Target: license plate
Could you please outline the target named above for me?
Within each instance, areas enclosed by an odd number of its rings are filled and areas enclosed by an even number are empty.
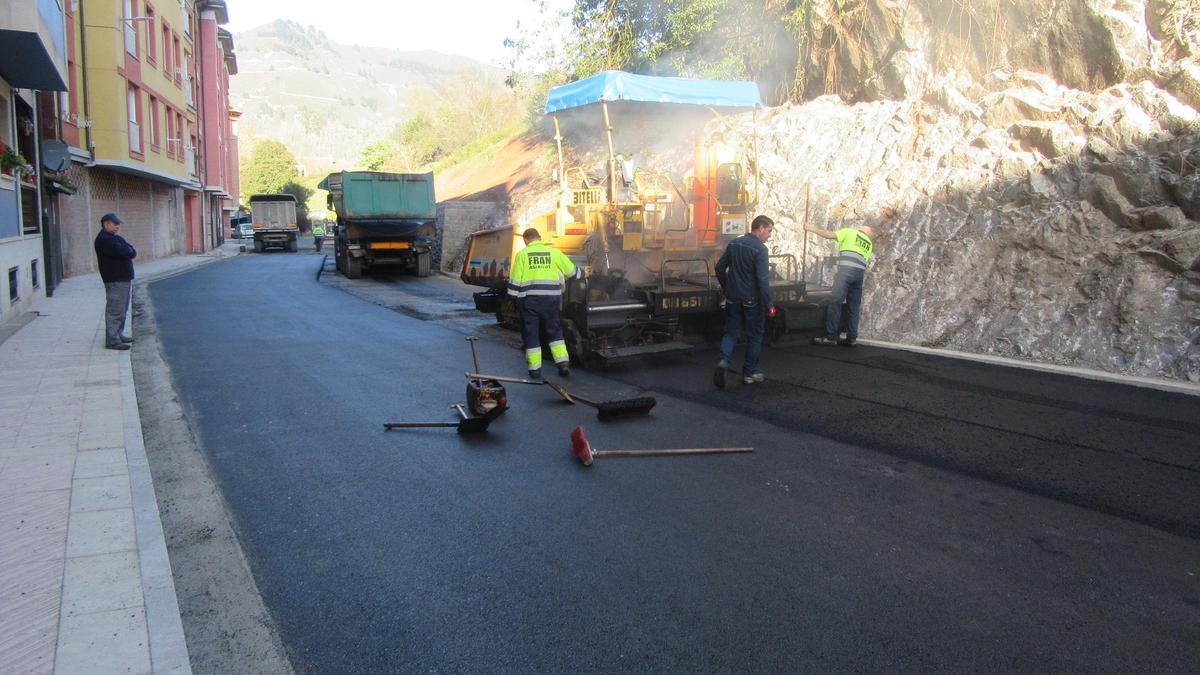
[[[664,312],[694,312],[705,311],[712,308],[713,304],[711,295],[704,293],[684,294],[663,295],[658,298],[658,310]]]

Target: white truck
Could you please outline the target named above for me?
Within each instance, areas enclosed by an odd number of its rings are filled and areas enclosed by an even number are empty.
[[[254,251],[260,253],[268,248],[277,247],[294,252],[298,250],[297,201],[292,194],[264,194],[251,196],[249,200],[253,233]]]

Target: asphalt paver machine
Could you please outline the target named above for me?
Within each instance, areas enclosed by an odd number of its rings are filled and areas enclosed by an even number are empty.
[[[520,224],[478,232],[470,237],[461,280],[488,289],[474,295],[478,310],[495,314],[501,323],[520,326],[515,306],[505,292],[512,258],[524,245],[521,235],[529,227],[588,271],[587,279],[568,281],[563,300],[562,326],[572,360],[582,363],[610,362],[692,348],[695,336],[719,336],[723,323],[720,288],[713,268],[729,240],[748,232],[758,197],[747,190],[746,167],[719,133],[702,134],[705,123],[718,116],[762,107],[756,83],[642,76],[613,70],[550,90],[545,110],[553,124],[557,158],[555,207]],[[805,287],[793,256],[772,256],[772,288],[780,314],[774,321],[774,334],[787,329],[786,311],[805,305]],[[564,133],[600,135],[606,157],[599,172],[565,164]],[[639,166],[638,158],[669,147],[677,157],[688,143],[694,148],[694,163],[690,168]]]

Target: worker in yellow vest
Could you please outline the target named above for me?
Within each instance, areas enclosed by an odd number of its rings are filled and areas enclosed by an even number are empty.
[[[313,224],[312,231],[314,239],[315,250],[319,252],[322,247],[323,239],[325,235],[325,228],[323,222],[317,222]]]
[[[834,231],[806,226],[806,230],[824,238],[836,240],[838,245],[838,259],[831,303],[827,309],[825,336],[814,338],[813,343],[820,345],[834,345],[855,346],[857,339],[864,280],[873,251],[873,229],[867,225],[843,228]],[[849,312],[846,339],[838,341],[843,303],[845,303]]]
[[[540,332],[544,329],[550,341],[549,346],[560,376],[569,376],[569,357],[559,320],[564,281],[567,278],[582,278],[582,269],[576,267],[566,255],[541,241],[540,232],[530,227],[522,235],[526,245],[513,259],[508,285],[508,294],[515,299],[522,321],[523,340],[530,379],[541,379],[542,351]]]

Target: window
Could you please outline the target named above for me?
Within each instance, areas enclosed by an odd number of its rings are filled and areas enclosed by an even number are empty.
[[[39,271],[39,262],[37,259],[33,259],[30,264],[32,287],[34,289],[40,288]]]
[[[185,50],[184,55],[184,64],[186,64],[183,80],[185,99],[186,104],[194,110],[195,106],[195,99],[193,95],[193,85],[191,76],[193,65],[191,53]]]
[[[154,65],[156,58],[156,51],[157,47],[155,33],[155,10],[151,4],[146,3],[144,15],[147,19],[146,23],[147,27],[146,35],[147,39],[147,61]]]
[[[178,143],[176,150],[176,159],[182,163],[184,160],[184,145],[185,141],[184,137],[186,129],[182,113],[176,113],[176,128]]]
[[[195,134],[190,134],[189,139],[189,144],[187,148],[187,156],[186,165],[191,174],[197,174],[197,169],[195,152],[197,148],[197,138]]]
[[[175,67],[174,76],[177,85],[182,85],[183,68],[181,42],[178,34],[173,34],[173,62]]]
[[[140,120],[138,94],[138,89],[132,85],[128,85],[127,90],[129,148],[131,153],[142,153],[142,148],[141,129]]]
[[[163,71],[170,79],[172,66],[171,57],[171,30],[166,21],[163,21],[161,30],[162,36],[163,58]]]
[[[183,19],[184,23],[184,28],[183,28],[185,37],[187,37],[189,41],[193,41],[193,36],[192,27],[193,17],[191,12],[185,10]]]
[[[8,294],[10,305],[16,302],[19,298],[19,288],[18,284],[19,276],[19,267],[13,267],[8,270],[8,280],[9,290]]]
[[[160,138],[159,113],[159,101],[153,96],[149,96],[149,121],[150,141],[151,149],[156,152],[159,151],[161,139]]]
[[[166,155],[172,158],[174,157],[176,145],[178,141],[174,124],[174,115],[169,107],[164,107],[164,112],[167,124]]]
[[[133,20],[135,16],[133,9],[133,0],[124,0],[124,11],[122,23],[123,27],[125,47],[126,52],[136,58],[138,54],[137,43],[136,22]]]
[[[11,121],[10,102],[6,95],[0,94],[0,145],[6,148],[14,145]]]

